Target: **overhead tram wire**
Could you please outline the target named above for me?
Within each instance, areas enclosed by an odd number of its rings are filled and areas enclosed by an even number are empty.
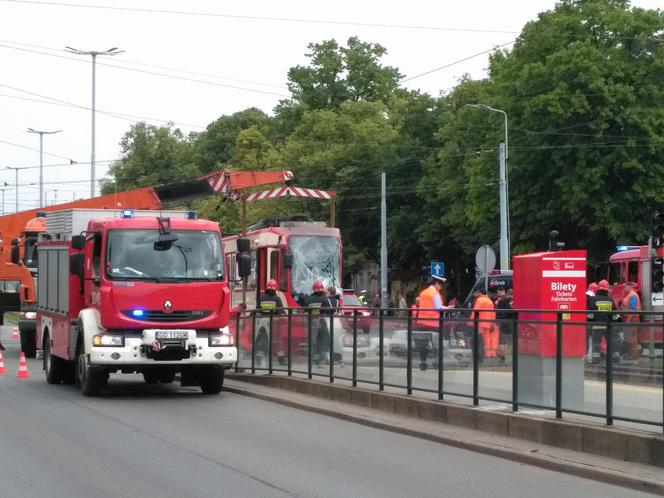
[[[206,126],[161,119],[137,115],[127,114],[97,109],[96,112],[102,114],[136,123],[137,119],[157,122],[178,124],[186,126],[204,129]],[[5,88],[30,95],[46,99],[53,102],[42,102],[45,103],[51,103],[84,110],[91,110],[91,107],[66,101],[61,99],[56,98],[30,91],[17,87],[0,83],[0,87]],[[16,96],[15,98],[21,98]]]
[[[171,71],[224,80],[235,81],[235,82],[280,89],[284,89],[285,85],[280,85],[249,80],[239,78],[189,70],[185,69],[159,65],[136,61],[128,60],[123,58],[121,64],[128,64],[166,70]],[[6,40],[0,39],[0,43],[16,45],[55,52],[61,55],[62,49],[33,44],[11,40]]]
[[[495,46],[491,48],[474,54],[452,62],[444,65],[400,80],[400,82],[407,82],[433,73],[467,61],[472,59],[492,52],[496,50],[507,46],[512,44],[516,42],[516,39],[511,40],[511,41]]]
[[[181,76],[134,68],[129,67],[125,67],[121,65],[98,62],[97,65],[102,66],[112,67],[129,71],[154,75],[174,79],[198,83],[225,88],[262,94],[271,95],[286,98],[290,96],[281,93],[229,84]],[[82,59],[57,54],[53,54],[41,51],[18,47],[0,43],[0,47],[6,48],[29,53],[32,53],[74,61],[85,61]]]
[[[24,149],[37,152],[40,152],[40,149],[27,146],[0,139],[0,143],[1,143],[15,147]],[[67,159],[65,160],[71,161],[72,159],[68,157],[44,151],[43,154],[63,159]]]
[[[268,16],[259,16],[193,11],[157,9],[130,7],[123,7],[93,4],[82,4],[66,2],[50,2],[35,0],[0,0],[9,3],[38,5],[45,6],[82,8],[141,13],[150,13],[174,15],[182,15],[200,17],[213,17],[240,20],[296,23],[301,24],[316,24],[395,29],[402,29],[438,31],[507,34],[518,34],[518,31],[491,29],[469,28],[435,26],[380,23],[318,19],[295,18]]]
[[[94,4],[84,4],[69,2],[50,2],[38,0],[0,0],[0,2],[19,4],[104,10],[110,11],[157,14],[177,15],[182,16],[222,18],[249,21],[280,22],[300,24],[314,24],[393,29],[433,31],[486,34],[498,34],[519,35],[521,31],[504,29],[470,28],[447,26],[421,25],[414,25],[337,20],[331,19],[315,19],[235,14],[212,12],[158,9],[151,8],[123,7]],[[549,36],[571,38],[583,38],[589,36],[585,34],[564,33],[557,35],[553,34]],[[618,40],[642,40],[642,38],[633,36],[619,36],[611,35],[607,38]]]

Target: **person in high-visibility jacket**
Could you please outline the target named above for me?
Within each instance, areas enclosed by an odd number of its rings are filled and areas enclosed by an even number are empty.
[[[431,285],[422,291],[418,296],[420,301],[416,324],[418,327],[433,328],[438,328],[439,310],[447,308],[443,304],[443,298],[442,293],[443,285],[446,280],[444,277],[431,276]]]
[[[482,289],[473,306],[473,310],[472,319],[475,320],[476,316],[479,321],[478,326],[479,333],[483,340],[484,348],[484,356],[487,358],[493,358],[497,357],[497,353],[499,338],[499,330],[495,323],[490,320],[495,320],[495,306],[492,300],[486,295],[486,290]]]
[[[432,276],[430,286],[422,291],[418,296],[420,301],[419,308],[416,315],[415,324],[418,329],[434,332],[438,332],[438,326],[440,314],[440,310],[447,309],[443,304],[442,288],[446,278],[437,276]],[[427,360],[431,349],[429,345],[429,341],[415,340],[416,348],[418,349],[420,358],[420,370],[427,370]],[[443,346],[442,338],[438,339],[439,348]]]
[[[627,354],[630,359],[637,359],[640,355],[640,347],[638,333],[638,324],[640,320],[639,314],[626,313],[622,315],[622,319],[623,323],[632,324],[627,326],[624,331],[625,341],[627,348]],[[631,282],[624,283],[623,298],[621,302],[621,309],[625,311],[630,311],[634,312],[641,311],[641,301],[635,289],[635,285]]]

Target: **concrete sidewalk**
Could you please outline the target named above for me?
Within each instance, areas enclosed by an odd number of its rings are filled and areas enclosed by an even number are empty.
[[[357,393],[358,398],[364,396],[364,391],[357,388],[351,389],[317,382],[296,379],[292,386],[283,388],[266,385],[263,380],[269,381],[269,376],[237,376],[229,375],[226,380],[225,389],[232,392],[361,424],[448,445],[508,459],[522,463],[634,489],[664,495],[664,476],[661,467],[639,463],[623,461],[617,459],[502,435],[422,418],[420,413],[414,416],[352,403],[350,398],[345,402],[297,392],[307,390],[300,387],[302,383],[317,384],[334,389],[350,390]],[[491,418],[491,409],[473,408],[480,418],[485,414]]]

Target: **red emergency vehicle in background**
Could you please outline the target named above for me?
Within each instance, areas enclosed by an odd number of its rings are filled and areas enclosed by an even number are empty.
[[[245,289],[241,283],[232,284],[231,301],[234,308],[244,302],[248,309],[256,308],[268,280],[275,279],[280,287],[277,292],[284,306],[290,308],[299,308],[303,306],[307,295],[311,294],[314,280],[321,280],[325,286],[333,285],[340,290],[342,270],[342,243],[339,229],[328,227],[324,222],[281,220],[267,220],[249,228],[243,237],[248,240],[251,260],[251,272]],[[288,350],[288,320],[273,317],[272,350],[280,363],[284,363]],[[269,318],[259,314],[257,318],[254,352],[259,367],[268,353]],[[291,321],[291,346],[293,356],[306,352],[307,326],[305,320],[296,320]],[[239,254],[237,241],[241,236],[231,236],[223,239],[224,252],[230,271],[237,266],[236,261]],[[246,320],[241,328],[240,341],[240,350],[251,351],[251,320]]]
[[[124,210],[120,217],[112,218],[113,212],[68,210],[50,215],[38,246],[39,258],[37,313],[38,346],[44,349],[44,367],[48,383],[78,383],[84,396],[97,395],[105,386],[111,373],[142,373],[146,382],[173,382],[176,372],[180,372],[182,386],[199,385],[205,394],[219,393],[222,387],[225,369],[236,363],[237,353],[233,336],[229,331],[229,290],[225,273],[219,224],[198,219],[190,212],[164,218],[159,210],[136,217],[131,210]]]
[[[664,301],[657,295],[653,300],[651,266],[652,260],[649,246],[643,246],[631,246],[621,247],[619,251],[610,256],[607,278],[612,287],[611,295],[617,307],[619,307],[623,297],[624,283],[629,282],[637,283],[637,291],[641,298],[642,311],[649,311],[664,312]],[[660,355],[662,351],[663,337],[660,317],[641,316],[642,325],[638,327],[638,337],[644,354],[648,352],[651,340],[656,347]],[[661,258],[664,254],[663,250],[658,248],[656,256]]]
[[[250,254],[251,268],[249,277],[242,282],[233,285],[231,295],[232,307],[238,310],[241,305],[250,310],[258,308],[260,295],[264,292],[267,281],[273,278],[278,284],[277,294],[286,308],[299,308],[304,306],[306,297],[311,294],[313,282],[320,279],[326,287],[333,285],[340,290],[342,270],[342,243],[339,229],[335,228],[335,192],[289,185],[292,177],[285,178],[285,185],[260,192],[242,194],[238,191],[253,186],[248,178],[243,186],[235,187],[231,195],[242,200],[242,234],[226,237],[223,241],[226,265],[230,272],[237,267],[237,261],[244,252]],[[301,216],[288,219],[266,219],[246,229],[246,203],[251,202],[282,198],[291,197],[328,200],[331,206],[330,227],[324,222],[311,220]],[[255,361],[259,367],[269,353],[269,316],[258,314],[253,338]],[[281,364],[285,363],[288,350],[288,321],[272,316],[272,350]],[[291,351],[294,356],[303,353],[307,347],[308,325],[304,319],[296,317],[291,323]],[[240,350],[252,351],[252,320],[247,320],[239,327]]]

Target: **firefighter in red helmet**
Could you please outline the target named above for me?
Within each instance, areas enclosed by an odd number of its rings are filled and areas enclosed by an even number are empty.
[[[607,341],[611,340],[613,345],[617,346],[618,331],[614,329],[610,337],[606,337],[608,329],[608,323],[619,320],[620,316],[617,314],[615,305],[613,299],[609,294],[610,288],[608,281],[602,279],[599,283],[595,295],[590,305],[588,316],[588,321],[592,323],[592,348],[591,361],[595,363],[599,362],[601,354],[601,343],[603,336]],[[619,361],[619,357],[617,347],[613,347],[613,361]]]
[[[311,321],[314,358],[314,362],[316,366],[320,366],[321,362],[329,362],[329,333],[327,321],[322,315],[329,314],[325,292],[325,285],[319,278],[312,283],[312,294],[306,298],[306,305],[309,309],[312,317]]]
[[[264,293],[260,295],[259,306],[263,313],[266,314],[270,313],[283,314],[283,304],[280,297],[277,295],[278,285],[277,281],[271,278],[266,284]]]

